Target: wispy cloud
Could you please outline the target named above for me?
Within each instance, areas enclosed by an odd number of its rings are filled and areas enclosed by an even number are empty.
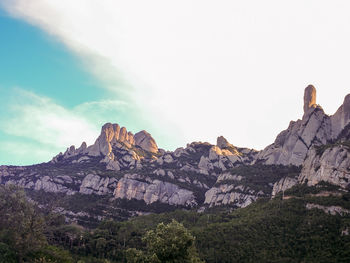
[[[44,145],[34,141],[19,140],[16,138],[11,140],[5,141],[0,141],[0,147],[1,151],[0,153],[1,161],[1,165],[28,165],[41,162],[47,162],[57,153],[57,149],[54,147],[50,147],[45,143]]]
[[[334,112],[345,94],[350,83],[347,70],[350,57],[349,1],[337,1],[337,5],[328,1],[314,0],[310,1],[298,0],[288,3],[278,0],[233,1],[227,0],[217,2],[201,0],[167,1],[162,0],[136,1],[105,0],[97,2],[92,0],[2,0],[3,7],[12,15],[39,27],[79,55],[90,72],[105,82],[105,87],[131,106],[137,108],[138,120],[142,119],[162,145],[173,146],[179,141],[183,144],[193,140],[209,140],[213,143],[217,135],[225,135],[234,144],[260,148],[272,142],[279,131],[287,126],[290,119],[296,119],[302,115],[302,100],[303,88],[311,82],[319,88],[319,101],[329,113]],[[123,85],[115,85],[122,80]]]
[[[99,134],[101,125],[111,119],[116,121],[120,119],[124,118],[123,114],[128,112],[126,103],[121,101],[111,100],[92,101],[81,104],[71,109],[66,108],[49,98],[21,89],[17,88],[13,90],[12,98],[7,105],[0,106],[6,109],[6,114],[1,115],[0,120],[0,131],[8,135],[17,137],[17,141],[12,138],[8,141],[0,141],[0,147],[3,152],[7,149],[16,150],[19,162],[21,160],[20,156],[31,152],[31,160],[38,158],[43,161],[47,160],[59,152],[72,145],[79,146],[84,141],[92,145]]]
[[[90,143],[95,139],[98,131],[95,126],[90,123],[87,118],[78,114],[73,110],[68,110],[57,104],[52,100],[46,97],[39,96],[31,92],[25,91],[17,88],[15,91],[16,96],[16,100],[10,107],[10,111],[9,118],[3,115],[0,127],[0,129],[8,134],[22,137],[32,139],[52,147],[53,146],[60,148],[74,144],[78,144],[85,140]]]

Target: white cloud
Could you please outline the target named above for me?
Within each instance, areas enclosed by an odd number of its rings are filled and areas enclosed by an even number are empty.
[[[114,91],[134,106],[145,123],[151,122],[150,131],[162,140],[161,145],[175,145],[171,140],[185,142],[196,140],[209,140],[213,142],[218,135],[225,135],[233,144],[261,148],[272,142],[279,131],[287,126],[290,120],[301,117],[303,88],[311,82],[318,88],[319,102],[328,113],[333,113],[341,103],[350,86],[348,75],[350,56],[350,30],[350,1],[291,1],[272,0],[240,1],[224,0],[220,1],[198,0],[175,1],[157,0],[140,1],[36,0],[5,1],[2,5],[13,15],[38,26],[61,41],[86,61],[86,66],[98,77],[105,81],[107,88]],[[124,86],[113,85],[120,79],[125,79]]]
[[[0,156],[1,160],[1,165],[30,165],[34,163],[38,163],[38,160],[42,162],[46,162],[50,160],[53,156],[57,154],[57,150],[55,148],[51,148],[46,145],[39,144],[38,142],[20,141],[16,140],[0,141],[0,147],[1,151]],[[1,156],[2,154],[5,156]]]
[[[47,161],[57,154],[71,145],[80,146],[84,140],[89,145],[93,144],[100,133],[101,126],[107,122],[117,122],[121,125],[127,127],[129,131],[135,132],[139,131],[137,126],[133,126],[127,119],[131,116],[136,114],[131,106],[124,101],[108,99],[109,100],[92,101],[86,102],[69,109],[60,105],[50,98],[33,93],[19,88],[15,88],[11,92],[10,98],[5,105],[1,105],[0,111],[6,112],[6,114],[0,115],[0,132],[6,135],[0,143],[0,160],[9,164],[29,164]]]
[[[68,110],[57,104],[52,100],[21,89],[16,89],[15,92],[16,101],[12,105],[9,110],[11,114],[7,116],[2,116],[1,120],[0,129],[6,133],[12,135],[30,139],[36,141],[41,144],[52,148],[61,149],[74,144],[80,146],[83,140],[91,144],[95,140],[99,130],[86,118],[74,112],[74,110]]]

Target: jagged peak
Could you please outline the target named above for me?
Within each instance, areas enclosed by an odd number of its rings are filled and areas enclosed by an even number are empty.
[[[217,141],[216,146],[217,146],[222,149],[225,148],[230,147],[234,147],[233,145],[229,143],[225,137],[221,136],[219,136],[218,138],[217,136]]]
[[[349,94],[345,96],[344,100],[343,105],[345,116],[348,120],[350,117],[350,94]]]
[[[134,145],[138,146],[147,151],[155,153],[158,152],[158,147],[156,143],[151,134],[144,130],[137,133],[135,135],[124,127],[120,127],[120,125],[116,123],[115,124],[109,123],[105,123],[102,127],[100,135],[93,146],[90,151],[95,155],[96,150],[101,152],[104,155],[108,155],[111,151],[112,145],[118,142],[121,142],[130,148]]]

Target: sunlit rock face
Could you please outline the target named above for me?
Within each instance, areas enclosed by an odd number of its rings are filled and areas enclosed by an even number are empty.
[[[136,167],[141,168],[140,160],[145,157],[143,153],[142,157],[140,153],[136,153],[139,148],[152,155],[158,152],[158,147],[154,139],[148,132],[144,131],[138,132],[136,136],[124,127],[121,127],[117,124],[106,123],[102,128],[99,136],[93,145],[87,146],[85,142],[76,150],[75,146],[68,147],[65,153],[60,153],[51,160],[51,163],[71,162],[74,163],[87,163],[91,161],[91,159],[100,158],[100,162],[105,164],[107,169],[118,171],[124,169],[131,169]]]
[[[316,90],[314,86],[310,85],[305,89],[304,94],[304,114],[309,111],[310,108],[314,108],[317,106],[316,103]]]
[[[94,144],[94,145],[90,146],[88,150],[88,154],[92,156],[97,156],[101,155],[104,156],[109,155],[112,151],[112,146],[118,142],[123,143],[130,148],[134,143],[134,135],[130,132],[128,133],[125,127],[119,128],[121,127],[117,124],[106,123],[101,129],[101,133]]]
[[[304,114],[302,120],[291,121],[288,129],[281,132],[277,137],[274,143],[268,146],[257,155],[257,162],[268,164],[297,165],[302,165],[306,157],[309,150],[314,146],[326,144],[330,141],[335,139],[349,122],[350,112],[350,95],[346,96],[344,103],[333,116],[328,116],[319,105],[316,104],[316,90],[311,84],[305,89],[304,98]]]
[[[223,149],[228,147],[232,147],[233,149],[233,145],[228,142],[227,139],[222,136],[219,136],[217,139],[217,144],[216,144],[219,148]]]
[[[158,147],[155,141],[149,133],[143,130],[135,134],[135,145],[136,145],[149,152],[155,153],[158,152]]]

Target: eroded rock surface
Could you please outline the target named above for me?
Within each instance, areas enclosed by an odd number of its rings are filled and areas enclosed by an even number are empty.
[[[333,116],[328,116],[319,105],[316,104],[316,89],[310,85],[305,89],[304,98],[304,114],[302,119],[300,120],[290,122],[288,129],[281,132],[277,137],[274,143],[268,146],[257,155],[257,162],[261,162],[267,164],[298,165],[302,165],[310,149],[314,146],[326,144],[338,136],[345,126],[349,123],[350,109],[350,95],[346,96],[343,104]]]
[[[227,141],[223,136],[219,136],[215,145],[204,142],[194,142],[173,151],[160,150],[149,132],[143,131],[133,134],[117,124],[106,123],[101,129],[101,133],[93,145],[87,146],[85,142],[78,148],[71,146],[63,153],[58,154],[50,162],[26,167],[14,166],[0,166],[0,184],[16,184],[29,190],[85,198],[111,200],[108,206],[125,205],[121,209],[123,214],[135,215],[149,212],[147,208],[133,211],[128,208],[128,204],[150,204],[159,203],[170,206],[193,207],[197,206],[208,207],[226,205],[235,208],[244,207],[261,197],[271,197],[296,185],[306,183],[311,186],[326,182],[339,186],[344,191],[350,190],[350,124],[350,95],[345,97],[343,104],[333,116],[326,115],[320,105],[316,105],[316,89],[310,85],[304,91],[304,113],[302,119],[290,122],[288,129],[281,132],[273,143],[260,152],[252,149],[236,147]],[[105,215],[92,215],[63,208],[62,213],[73,217],[86,217],[103,219]],[[107,206],[101,205],[103,214]]]
[[[313,149],[309,154],[307,158],[304,163],[302,171],[299,177],[299,183],[307,183],[307,185],[312,186],[317,184],[323,181],[339,186],[345,189],[349,188],[350,184],[350,151],[348,147],[343,145],[326,148],[323,153],[317,153],[316,149]]]
[[[118,183],[113,195],[117,198],[126,199],[130,200],[131,199],[143,200],[146,204],[150,204],[156,202],[166,203],[170,205],[193,206],[197,205],[193,192],[185,189],[180,188],[176,185],[171,183],[165,182],[158,180],[152,180],[147,182],[143,182],[138,180],[132,179],[126,177],[121,179]]]

